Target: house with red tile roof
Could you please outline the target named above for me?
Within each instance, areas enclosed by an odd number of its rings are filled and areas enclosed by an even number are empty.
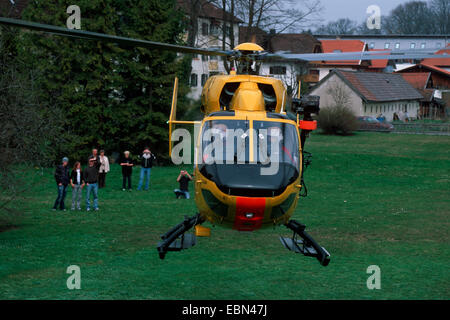
[[[421,92],[424,98],[421,102],[421,106],[419,116],[426,118],[442,118],[449,114],[450,114],[450,106],[448,103],[450,95],[450,44],[447,48],[436,51],[435,54],[443,55],[448,54],[449,58],[424,59],[420,64],[416,64],[395,72],[400,74],[409,82]]]
[[[358,40],[347,40],[336,39],[332,40],[321,40],[323,52],[326,53],[332,53],[355,52],[363,52],[369,50],[367,44],[362,41]],[[319,71],[319,80],[321,80],[327,76],[333,69],[346,70],[350,71],[353,70],[357,70],[364,69],[368,67],[370,63],[369,61],[355,60],[347,60],[345,61],[317,61],[317,68]]]
[[[356,116],[371,116],[376,117],[382,113],[388,121],[392,121],[395,113],[396,115],[405,114],[410,118],[417,118],[420,107],[420,101],[424,98],[414,87],[399,74],[342,70],[338,69],[334,69],[311,90],[310,94],[320,96],[320,108],[333,107],[339,100],[344,101],[345,105],[354,111]]]
[[[393,72],[394,64],[387,59],[385,60],[374,60],[370,61],[364,60],[332,61],[323,61],[319,62],[319,80],[323,79],[332,69],[349,70],[361,70],[373,72]],[[357,52],[372,51],[387,51],[382,49],[370,49],[366,43],[360,40],[350,40],[334,39],[328,40],[326,39],[321,41],[324,54],[325,53]],[[387,55],[387,52],[380,52],[380,55]]]
[[[390,73],[394,71],[395,63],[391,60],[385,59],[387,60],[376,59],[378,60],[371,60],[370,63],[367,68],[366,71],[375,72],[386,72]],[[389,55],[389,53],[385,52],[389,50],[382,49],[369,49],[369,51],[381,51],[378,55]]]
[[[449,44],[446,49],[439,50],[434,53],[438,55],[443,55],[447,54],[449,57],[447,58],[440,58],[432,59],[428,58],[423,60],[422,64],[435,66],[450,72],[450,48],[450,44]]]
[[[434,86],[431,72],[409,72],[405,73],[398,73],[417,90],[422,94],[423,98],[420,102],[419,118],[440,118],[445,117],[445,101],[441,98],[442,94],[439,90],[435,89]]]
[[[433,88],[443,90],[450,90],[450,71],[438,66],[421,63],[419,64],[413,65],[396,72],[397,73],[431,73],[431,79],[433,84]],[[436,59],[439,60],[441,59]]]

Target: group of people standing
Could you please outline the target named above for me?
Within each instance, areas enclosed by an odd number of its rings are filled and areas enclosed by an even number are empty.
[[[91,195],[93,199],[93,210],[99,211],[98,202],[98,189],[105,187],[107,174],[110,170],[110,165],[108,157],[105,154],[104,150],[101,150],[99,155],[97,149],[93,149],[91,154],[88,158],[88,166],[83,170],[79,161],[76,161],[71,171],[69,171],[69,159],[64,157],[61,164],[56,167],[55,178],[58,193],[53,207],[53,211],[59,209],[65,211],[65,199],[68,185],[72,186],[72,203],[71,210],[81,210],[82,191],[86,186],[86,210],[91,211]],[[156,158],[151,152],[150,149],[146,147],[141,157],[141,172],[138,190],[141,190],[144,182],[144,176],[146,177],[145,190],[149,190],[150,174],[153,163]],[[130,151],[125,151],[123,157],[120,159],[119,163],[122,168],[123,184],[123,190],[132,190],[131,179],[134,163],[130,156]]]
[[[146,147],[143,152],[140,158],[140,163],[141,167],[139,183],[137,190],[141,191],[145,180],[145,190],[148,191],[149,187],[151,171],[153,164],[157,157],[152,153],[151,153],[150,149]],[[130,151],[125,151],[123,156],[120,161],[120,164],[122,168],[122,175],[123,181],[122,186],[122,190],[126,192],[127,188],[130,192],[132,189],[132,174],[134,163],[130,155]]]

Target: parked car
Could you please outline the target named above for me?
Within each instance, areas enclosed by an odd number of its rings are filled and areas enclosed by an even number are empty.
[[[385,122],[381,122],[375,118],[373,117],[367,116],[363,116],[361,117],[357,117],[357,119],[360,125],[359,131],[372,131],[391,132],[394,128],[394,127],[391,123]]]

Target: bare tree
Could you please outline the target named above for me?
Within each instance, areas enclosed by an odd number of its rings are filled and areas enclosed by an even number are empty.
[[[346,107],[351,108],[351,104],[350,93],[347,87],[340,83],[335,83],[327,89],[327,94],[332,97],[333,103],[334,104],[328,107]]]
[[[430,4],[431,10],[433,14],[433,19],[435,26],[435,31],[440,34],[450,34],[450,0],[431,0]]]
[[[296,32],[303,29],[317,19],[321,8],[321,1],[301,0],[237,0],[237,13],[239,18],[244,21],[244,25],[248,27],[246,33],[241,41],[247,42],[252,40],[252,30],[261,29],[266,31],[275,30],[275,34],[286,32]]]
[[[188,15],[187,24],[187,30],[188,34],[187,41],[187,45],[192,47],[196,47],[196,40],[198,35],[199,29],[198,20],[201,15],[203,11],[204,6],[210,3],[218,4],[218,0],[178,0],[178,4],[184,11]]]
[[[358,28],[358,26],[356,22],[350,19],[346,18],[343,18],[336,21],[329,22],[328,24],[322,26],[317,29],[316,33],[323,34],[339,35],[342,34],[354,34]]]
[[[223,21],[222,28],[222,50],[226,50],[228,46],[230,49],[235,47],[235,40],[234,28],[235,22],[236,0],[222,0]],[[228,62],[224,56],[223,61],[225,69],[228,73],[234,66],[234,61]],[[227,39],[229,39],[229,43],[227,43]]]
[[[426,2],[420,1],[411,1],[397,6],[384,21],[384,26],[387,32],[393,34],[430,34],[435,33],[436,27],[433,21],[433,13]],[[448,14],[446,18],[448,19]]]

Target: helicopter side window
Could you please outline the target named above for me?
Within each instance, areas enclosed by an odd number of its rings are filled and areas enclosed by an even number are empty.
[[[202,153],[201,157],[203,163],[210,164],[215,163],[220,164],[249,163],[249,121],[245,120],[213,120],[205,123],[202,133]]]
[[[292,166],[295,168],[299,168],[299,145],[297,132],[295,126],[291,124],[281,122],[269,121],[254,121],[253,125],[256,131],[255,133],[258,138],[258,162],[264,164],[272,162],[284,163]]]

